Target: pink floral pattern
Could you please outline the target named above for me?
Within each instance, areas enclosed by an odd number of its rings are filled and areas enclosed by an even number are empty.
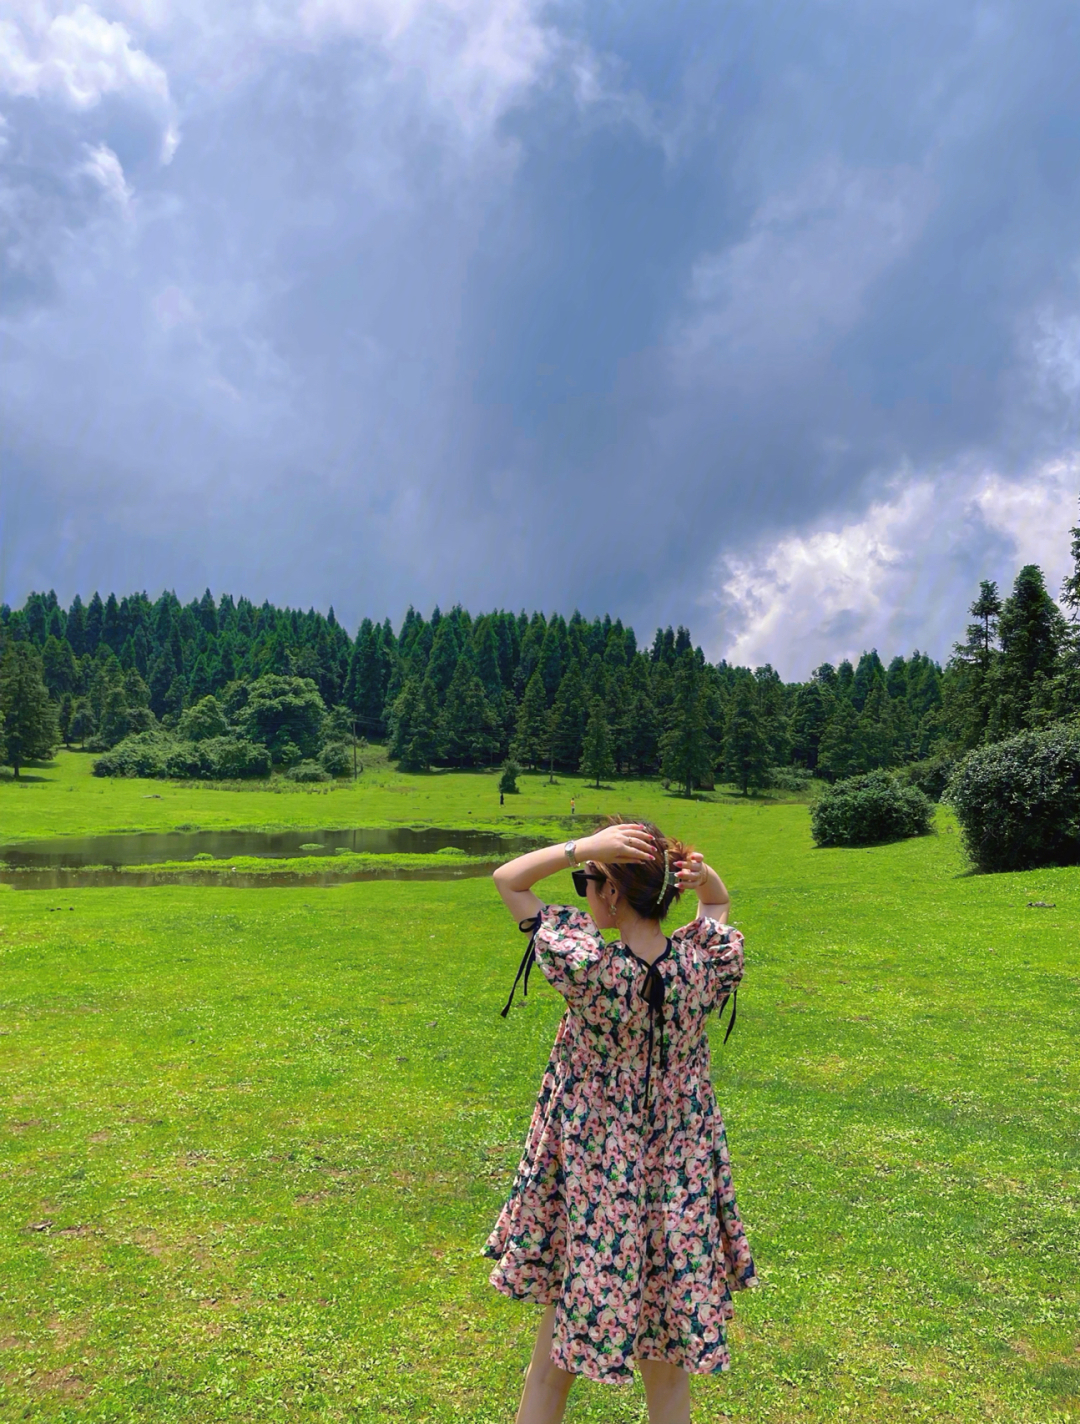
[[[551,1358],[560,1368],[608,1382],[628,1381],[633,1357],[668,1361],[696,1374],[729,1368],[725,1323],[733,1314],[731,1291],[757,1285],[754,1264],[738,1212],[724,1128],[712,1089],[706,1019],[737,988],[743,972],[743,939],[738,930],[704,918],[675,931],[657,964],[664,981],[663,1028],[657,1023],[648,1106],[644,1103],[650,1008],[639,994],[648,966],[619,943],[606,944],[590,916],[570,907],[545,907],[535,941],[535,962],[567,1001],[511,1192],[484,1250],[497,1263],[489,1279],[496,1288],[515,1299],[557,1304]]]

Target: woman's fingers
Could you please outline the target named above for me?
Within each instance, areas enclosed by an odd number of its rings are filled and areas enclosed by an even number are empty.
[[[635,825],[625,825],[617,828],[612,828],[615,833],[613,837],[614,845],[610,858],[616,860],[645,862],[659,857],[654,839],[643,827]]]
[[[691,852],[686,860],[678,862],[677,874],[683,888],[699,885],[704,882],[707,876],[707,869],[702,855],[697,852]]]

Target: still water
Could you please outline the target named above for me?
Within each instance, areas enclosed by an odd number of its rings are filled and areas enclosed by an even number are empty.
[[[0,882],[28,889],[57,889],[89,885],[224,884],[256,887],[297,884],[329,884],[378,879],[443,880],[488,874],[499,861],[537,846],[537,840],[466,829],[383,827],[322,830],[308,829],[266,832],[234,830],[115,834],[30,841],[0,848]],[[296,871],[255,875],[227,870],[229,857],[293,858],[324,856],[343,851],[382,855],[431,854],[448,849],[486,858],[482,864],[457,865],[449,858],[445,866],[419,868],[394,866],[392,860],[384,867],[322,872],[308,876]],[[153,864],[165,861],[194,861],[190,870],[171,872],[121,872],[121,867]],[[217,866],[195,859],[211,855]]]

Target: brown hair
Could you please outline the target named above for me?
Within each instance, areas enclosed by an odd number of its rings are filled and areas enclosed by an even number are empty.
[[[610,815],[596,829],[622,824],[639,824],[654,837],[662,859],[657,861],[604,864],[605,873],[634,910],[645,919],[662,921],[681,896],[681,888],[673,880],[676,862],[687,857],[691,848],[678,840],[664,835],[654,823],[640,821],[617,815]]]

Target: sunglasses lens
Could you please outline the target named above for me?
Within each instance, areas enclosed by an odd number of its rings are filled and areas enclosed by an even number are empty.
[[[576,894],[584,897],[587,893],[587,886],[588,878],[585,872],[580,870],[574,870],[572,873],[572,878]]]

